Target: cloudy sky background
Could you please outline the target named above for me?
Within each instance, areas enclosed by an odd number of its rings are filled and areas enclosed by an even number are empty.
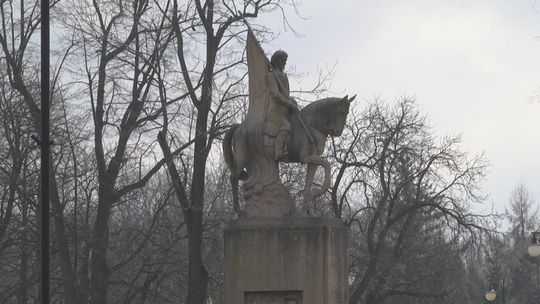
[[[289,21],[302,37],[297,37],[289,30],[285,30],[279,17],[259,19],[275,32],[282,32],[277,39],[264,46],[268,53],[281,48],[289,53],[289,63],[298,72],[310,74],[300,81],[306,87],[315,82],[316,68],[336,64],[335,74],[330,93],[357,95],[358,107],[363,108],[362,101],[370,101],[377,97],[392,103],[404,96],[414,96],[423,113],[427,115],[437,134],[462,134],[464,150],[472,154],[484,152],[491,164],[488,177],[484,184],[484,192],[489,195],[486,204],[474,209],[488,211],[493,204],[497,210],[503,211],[513,189],[522,181],[540,202],[540,98],[534,99],[540,87],[540,4],[532,0],[478,0],[474,1],[456,0],[411,0],[407,1],[387,0],[305,0],[298,8],[306,20],[290,15]],[[299,84],[292,82],[292,90]]]

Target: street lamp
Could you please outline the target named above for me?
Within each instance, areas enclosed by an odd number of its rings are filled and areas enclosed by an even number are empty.
[[[531,243],[528,247],[528,252],[529,256],[533,257],[536,263],[536,267],[537,293],[536,291],[537,302],[540,302],[540,278],[538,258],[540,257],[540,247],[539,238],[540,232],[532,232],[532,238]]]
[[[486,291],[485,295],[485,299],[490,302],[495,300],[496,296],[496,291],[493,289],[489,289],[491,290]]]
[[[485,299],[489,302],[494,302],[497,296],[496,289],[498,287],[502,288],[501,289],[501,304],[505,304],[505,283],[504,279],[499,282],[491,282],[490,281],[488,290],[485,293]]]

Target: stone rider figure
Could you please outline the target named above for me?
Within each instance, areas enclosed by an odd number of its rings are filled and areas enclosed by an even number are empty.
[[[286,159],[288,155],[287,150],[287,146],[292,128],[288,118],[294,113],[299,111],[298,106],[294,98],[290,97],[290,91],[288,78],[284,71],[285,66],[288,56],[286,52],[278,49],[272,56],[271,59],[272,70],[267,75],[267,82],[270,94],[270,103],[269,108],[268,121],[276,125],[279,129],[276,140],[275,149],[275,159],[278,160]]]

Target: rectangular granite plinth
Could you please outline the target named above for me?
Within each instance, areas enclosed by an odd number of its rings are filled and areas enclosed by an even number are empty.
[[[339,219],[332,218],[298,217],[288,217],[286,218],[244,219],[231,222],[225,232],[225,269],[224,296],[225,304],[346,304],[348,299],[348,267],[347,256],[348,230]]]

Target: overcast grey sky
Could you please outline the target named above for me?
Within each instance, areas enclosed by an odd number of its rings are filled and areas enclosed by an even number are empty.
[[[522,181],[536,197],[536,201],[540,202],[540,98],[535,102],[530,101],[540,86],[540,4],[532,0],[410,0],[406,1],[372,0],[306,0],[298,9],[307,20],[291,17],[290,21],[298,32],[305,36],[300,38],[285,30],[277,18],[260,19],[273,30],[284,32],[274,41],[265,47],[269,53],[280,48],[289,52],[289,64],[295,65],[296,71],[316,74],[316,67],[337,64],[331,91],[358,95],[360,100],[372,100],[377,96],[391,103],[403,96],[415,96],[418,104],[429,118],[437,134],[463,134],[463,148],[473,154],[484,151],[491,164],[490,171],[484,186],[484,192],[489,195],[486,206],[480,209],[488,210],[492,202],[499,211],[503,210],[514,187]],[[307,86],[314,81],[308,77],[301,81]]]

